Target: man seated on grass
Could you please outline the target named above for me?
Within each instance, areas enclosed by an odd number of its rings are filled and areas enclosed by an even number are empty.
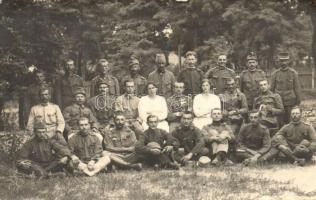
[[[72,172],[72,168],[68,164],[72,155],[69,149],[65,143],[63,138],[61,134],[57,134],[51,135],[49,130],[47,130],[45,122],[36,122],[34,125],[34,137],[30,140],[24,144],[18,155],[17,165],[17,169],[25,173],[30,174],[34,173],[37,177],[41,178],[45,178],[49,177],[50,172],[54,172],[63,171],[64,169],[69,170],[66,172]]]
[[[305,165],[306,161],[310,161],[316,149],[316,136],[314,128],[309,124],[302,121],[302,110],[298,107],[294,107],[291,111],[291,122],[283,126],[275,135],[272,139],[272,148],[260,159],[262,162],[267,161],[273,158],[278,156],[281,151],[285,155],[287,160],[296,165],[302,166]]]
[[[76,155],[73,158],[73,162],[76,167],[79,171],[83,172],[89,176],[93,176],[99,172],[107,167],[110,163],[110,157],[107,152],[103,152],[102,145],[100,139],[95,135],[91,129],[91,126],[89,122],[89,119],[85,117],[82,117],[78,120],[79,132],[73,136],[68,140],[70,150]]]
[[[193,113],[187,111],[182,114],[181,120],[181,124],[171,133],[173,137],[175,137],[179,142],[176,146],[175,148],[176,152],[175,154],[176,160],[184,165],[188,163],[187,162],[191,160],[195,160],[195,161],[199,159],[199,157],[203,155],[204,145],[205,145],[201,130],[194,126],[193,123]]]
[[[216,108],[212,110],[211,114],[212,120],[213,118],[213,123],[205,126],[203,127],[202,132],[204,136],[205,144],[206,147],[209,151],[209,156],[212,160],[211,164],[216,165],[221,165],[226,163],[227,159],[227,155],[229,147],[229,143],[231,143],[234,138],[234,135],[230,127],[224,122],[222,122],[222,113],[221,109],[217,108]]]
[[[271,140],[269,132],[269,129],[260,123],[260,119],[261,115],[258,110],[254,110],[249,113],[249,117],[250,123],[242,127],[238,135],[237,144],[237,149],[235,153],[235,158],[237,162],[242,162],[246,165],[253,164],[257,163],[258,159],[271,148]]]
[[[172,135],[161,129],[157,128],[158,122],[158,117],[154,115],[149,115],[147,118],[147,123],[149,127],[141,136],[139,140],[136,145],[136,149],[137,157],[142,161],[147,164],[156,168],[179,169],[179,165],[173,161],[172,157],[174,146],[176,146],[178,142]]]
[[[130,169],[141,170],[142,168],[141,163],[137,163],[137,158],[135,152],[135,145],[137,141],[135,134],[126,124],[126,119],[123,112],[117,112],[114,117],[114,127],[110,127],[110,128],[105,130],[105,133],[103,142],[105,150],[108,151],[111,159],[111,163],[121,168]]]

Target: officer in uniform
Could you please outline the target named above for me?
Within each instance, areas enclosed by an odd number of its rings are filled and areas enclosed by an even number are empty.
[[[116,111],[122,112],[126,119],[126,124],[136,133],[136,137],[139,138],[139,135],[143,133],[142,121],[138,116],[138,108],[139,100],[140,100],[135,94],[135,83],[133,79],[126,79],[124,83],[126,92],[115,100],[114,107],[115,112],[118,112]]]
[[[231,143],[234,139],[235,138],[233,133],[230,127],[224,122],[222,122],[222,113],[221,109],[217,108],[213,109],[211,114],[213,119],[213,123],[205,126],[203,127],[202,131],[206,147],[209,151],[208,155],[212,160],[211,164],[216,165],[220,165],[224,164],[227,160],[227,155],[229,148],[229,143]]]
[[[176,138],[177,139],[179,143],[175,146],[176,154],[175,158],[176,160],[184,165],[187,164],[188,161],[193,160],[198,160],[200,156],[204,156],[203,151],[207,153],[208,151],[204,149],[204,145],[205,145],[202,134],[201,130],[194,126],[193,123],[193,113],[191,112],[186,111],[182,114],[181,119],[181,125],[176,128],[173,132],[171,132],[172,136]]]
[[[107,83],[105,80],[99,79],[98,84],[97,82],[98,90],[98,94],[95,96],[89,99],[87,102],[88,107],[89,107],[101,126],[100,125],[100,129],[103,129],[108,126],[111,122],[113,115],[113,107],[115,99],[115,97],[111,95],[109,95],[109,88]]]
[[[240,89],[245,95],[246,96],[249,109],[252,109],[253,103],[254,98],[255,98],[260,95],[259,94],[259,81],[265,79],[266,75],[264,71],[258,68],[258,64],[257,57],[252,51],[247,57],[247,63],[248,69],[243,71],[242,72],[240,76]]]
[[[311,125],[306,123],[302,121],[302,110],[298,107],[294,107],[291,111],[291,122],[285,125],[276,133],[272,139],[272,147],[269,152],[268,152],[261,157],[261,161],[264,162],[269,160],[279,155],[280,151],[286,156],[288,160],[294,164],[302,166],[304,165],[306,161],[310,161],[316,149],[316,134],[314,129]]]
[[[261,114],[258,110],[254,110],[249,112],[249,117],[250,123],[242,127],[238,135],[237,142],[237,148],[235,154],[235,158],[237,162],[243,162],[245,165],[257,163],[258,159],[264,154],[271,148],[271,141],[270,134],[268,128],[260,123],[260,118]]]
[[[282,115],[284,111],[282,100],[279,94],[274,93],[270,91],[270,87],[269,83],[267,79],[262,79],[264,80],[259,81],[260,93],[258,97],[254,99],[254,108],[259,110],[259,111],[261,115],[260,123],[264,125],[269,128],[270,132],[271,135],[275,135],[274,134],[279,128],[280,127],[279,120]]]
[[[110,153],[110,157],[113,164],[121,168],[141,170],[142,166],[140,163],[137,163],[138,159],[135,150],[135,146],[137,141],[135,133],[128,127],[127,127],[125,123],[126,119],[123,112],[116,112],[114,118],[114,125],[105,130],[104,139],[103,141],[104,149]]]
[[[234,79],[227,79],[225,92],[223,94],[219,94],[219,97],[221,101],[222,106],[223,118],[231,128],[235,136],[238,132],[240,127],[243,122],[243,120],[248,111],[248,107],[247,102],[245,95],[241,92],[239,90],[236,85],[236,83]]]
[[[92,129],[96,134],[98,131],[99,125],[91,110],[87,107],[85,106],[86,100],[86,96],[85,89],[81,87],[78,87],[74,92],[74,103],[64,109],[63,115],[66,123],[65,128],[65,135],[68,139],[78,132],[79,128],[78,124],[78,120],[82,117],[85,117],[89,119],[89,123],[91,124],[92,128]],[[102,140],[102,136],[100,135],[99,135],[101,140]]]
[[[184,94],[187,95],[191,95],[193,96],[201,93],[201,84],[204,77],[203,76],[203,72],[199,69],[196,66],[197,59],[196,57],[196,53],[192,51],[190,51],[186,53],[186,59],[185,63],[187,64],[185,68],[179,74],[177,78],[177,79],[179,82],[183,82],[185,85]]]
[[[99,74],[91,80],[90,96],[93,97],[97,95],[98,83],[101,80],[106,82],[109,88],[109,94],[112,95],[120,95],[120,89],[118,79],[113,76],[110,73],[110,67],[109,63],[106,59],[102,58],[103,59],[99,59],[99,61],[97,65],[97,70]]]
[[[55,101],[60,107],[62,109],[72,104],[73,100],[73,94],[74,90],[78,87],[84,87],[84,81],[80,76],[75,74],[76,66],[75,68],[74,61],[72,60],[68,60],[65,66],[65,75],[57,79],[55,83],[54,94]]]
[[[140,68],[140,64],[138,59],[134,58],[130,61],[129,65],[129,69],[130,73],[124,76],[121,81],[121,87],[122,91],[127,92],[123,89],[125,89],[125,81],[129,80],[133,80],[135,88],[135,95],[139,97],[144,96],[145,92],[146,94],[145,87],[147,83],[147,79],[139,74]]]
[[[46,127],[46,123],[40,121],[35,123],[34,128],[34,133],[35,137],[26,142],[21,149],[18,154],[17,166],[18,170],[28,174],[35,173],[36,176],[40,178],[44,178],[48,177],[48,172],[53,172],[62,171],[63,168],[68,169],[68,172],[72,172],[73,168],[70,168],[70,165],[66,166],[67,162],[71,160],[72,154],[63,139],[62,135],[58,134],[52,136],[49,134],[47,134]]]
[[[278,54],[278,60],[280,64],[280,68],[273,72],[271,80],[271,91],[277,93],[281,96],[283,103],[285,112],[284,115],[284,123],[282,124],[289,123],[290,117],[290,112],[293,107],[300,104],[301,99],[301,95],[299,83],[298,74],[295,70],[289,67],[290,61],[290,57],[288,53],[286,52],[282,52]]]
[[[175,82],[174,85],[174,92],[173,96],[169,97],[167,100],[168,111],[168,115],[167,119],[169,123],[169,132],[171,133],[176,127],[180,125],[180,120],[182,115],[185,111],[189,111],[192,112],[192,100],[191,96],[187,96],[183,94],[184,89],[186,85],[182,82]]]
[[[220,94],[224,92],[225,87],[227,79],[235,78],[236,76],[235,72],[233,70],[226,67],[227,61],[227,56],[225,55],[219,55],[217,64],[219,66],[209,69],[205,75],[205,78],[209,79],[214,85],[215,89],[215,94]]]
[[[167,70],[166,69],[166,59],[164,54],[157,54],[156,57],[155,61],[156,63],[157,69],[149,74],[148,77],[148,82],[152,82],[156,84],[158,88],[158,94],[167,98],[171,96],[172,96],[173,87],[175,80],[176,82],[174,75],[171,71]]]

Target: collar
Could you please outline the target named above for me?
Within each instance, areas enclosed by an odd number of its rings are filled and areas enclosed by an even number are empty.
[[[136,94],[129,94],[125,93],[124,96],[125,98],[130,99],[136,96],[134,95]]]
[[[78,108],[82,108],[80,109],[85,108],[85,105],[84,104],[80,105],[76,103],[74,103],[74,106]]]
[[[296,122],[291,121],[291,125],[292,123],[295,127],[296,126],[302,123],[301,119],[300,121]]]
[[[41,103],[40,102],[41,106],[45,107],[51,104],[49,103],[51,102],[46,102],[48,103]]]
[[[281,72],[282,71],[286,71],[290,68],[288,66],[284,68],[280,67]]]
[[[269,90],[265,93],[261,93],[261,95],[269,95],[274,94]]]

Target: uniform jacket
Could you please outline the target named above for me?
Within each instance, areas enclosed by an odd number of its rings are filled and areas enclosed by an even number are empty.
[[[104,139],[103,143],[104,142],[105,149],[115,147],[131,147],[136,145],[137,140],[134,132],[129,128],[125,126],[120,130],[114,127],[112,128],[110,128],[105,131]]]
[[[115,106],[115,111],[119,111],[123,112],[125,117],[128,119],[136,119],[138,116],[138,107],[140,99],[137,97],[138,96],[125,94],[120,96],[115,100],[114,108]]]
[[[172,72],[165,70],[165,72],[161,73],[158,72],[158,70],[155,70],[148,75],[148,81],[154,82],[158,87],[158,94],[163,96],[165,97],[169,97],[172,95],[173,91],[173,86],[176,80]]]
[[[88,106],[91,110],[93,114],[101,125],[108,125],[111,120],[113,116],[114,103],[115,97],[106,95],[106,96],[101,95],[97,95],[88,100],[87,103]]]
[[[108,84],[109,88],[109,94],[112,95],[120,95],[120,88],[118,80],[113,76],[109,74],[107,76],[103,77],[102,77],[99,75],[98,75],[91,80],[90,96],[92,97],[96,96],[98,92],[97,91],[98,87],[97,86],[99,85],[97,85],[100,80],[102,80]]]
[[[184,150],[186,154],[191,152],[194,155],[199,153],[205,145],[201,130],[197,128],[192,125],[189,127],[180,126],[178,127],[171,133],[173,137],[175,137],[178,141],[180,143],[177,143],[176,148],[184,148]]]
[[[178,112],[192,111],[193,104],[191,96],[181,95],[173,95],[167,99],[168,113],[168,121],[171,122],[179,122],[181,117],[177,116],[173,113]]]
[[[266,75],[264,71],[260,69],[255,69],[254,71],[246,70],[242,71],[242,72],[240,75],[240,89],[245,95],[247,99],[248,106],[253,106],[253,99],[260,95],[259,94],[260,90],[259,89],[259,81],[260,81],[266,78]]]
[[[220,94],[224,92],[226,83],[227,80],[231,78],[235,78],[236,76],[235,72],[232,70],[226,67],[222,68],[218,67],[216,67],[209,70],[208,71],[205,75],[205,78],[209,79],[213,83],[215,88],[216,88],[215,92],[216,94]]]
[[[227,136],[227,138],[229,141],[234,139],[234,135],[231,129],[226,123],[222,122],[219,123],[213,122],[213,124],[211,124],[207,125],[202,128],[202,133],[206,144],[212,143],[213,142],[210,138],[217,135],[220,136]],[[214,130],[217,131],[216,134],[212,131]]]
[[[177,78],[178,81],[183,82],[184,82],[185,86],[184,94],[189,95],[189,94],[194,95],[201,93],[201,85],[203,78],[204,78],[203,73],[200,69],[194,68],[184,68],[179,74]]]
[[[239,132],[238,139],[237,138],[238,148],[244,149],[248,148],[262,154],[266,153],[270,148],[271,146],[271,141],[270,134],[268,128],[260,124],[257,126],[253,126],[252,124],[248,124],[244,126],[243,126]]]
[[[102,156],[102,145],[99,138],[95,135],[92,133],[88,134],[87,136],[83,136],[79,133],[78,133],[73,136],[68,140],[70,150],[77,156],[78,156],[80,160],[84,162],[88,162],[91,160],[99,158]]]
[[[289,67],[283,69],[280,68],[273,72],[271,80],[271,91],[277,93],[281,96],[283,103],[284,106],[288,106],[299,105],[301,100],[301,95],[298,77],[298,73],[293,69]]]

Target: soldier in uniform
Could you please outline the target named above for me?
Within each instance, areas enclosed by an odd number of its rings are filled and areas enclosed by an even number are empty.
[[[39,122],[43,122],[45,125],[46,130],[46,134],[52,137],[56,134],[58,134],[62,136],[65,126],[65,122],[61,111],[58,105],[56,105],[52,103],[50,103],[50,96],[49,89],[47,88],[41,88],[39,91],[40,100],[40,104],[36,105],[31,108],[27,125],[27,131],[31,136],[33,133],[34,129],[34,125]],[[66,143],[66,141],[63,142]]]
[[[162,168],[179,169],[179,167],[172,158],[173,150],[177,143],[178,142],[173,136],[162,129],[157,128],[158,122],[158,117],[154,115],[149,115],[147,118],[147,122],[149,127],[140,138],[136,145],[135,150],[136,148],[137,157],[143,162],[147,164],[156,168]]]
[[[191,112],[186,111],[182,114],[181,119],[181,125],[176,128],[175,129],[171,134],[174,137],[179,141],[178,145],[175,146],[176,154],[176,160],[184,165],[187,164],[188,161],[193,160],[198,160],[200,156],[203,156],[203,149],[205,152],[204,145],[205,145],[202,134],[201,130],[194,126],[193,125],[193,113]],[[183,149],[182,151],[180,150]]]
[[[130,73],[126,75],[122,78],[121,85],[122,90],[125,92],[127,92],[123,89],[125,89],[125,81],[129,80],[133,80],[135,87],[135,95],[139,97],[144,95],[145,93],[145,87],[147,83],[147,79],[139,74],[140,69],[140,65],[139,60],[135,59],[132,59],[129,64],[129,69]]]
[[[105,130],[104,139],[103,141],[104,149],[109,152],[112,164],[121,168],[141,170],[142,168],[141,163],[137,163],[138,159],[135,150],[135,146],[137,141],[135,133],[131,129],[126,126],[124,113],[120,112],[116,112],[114,119],[114,126],[109,128]]]
[[[255,98],[260,95],[259,94],[259,81],[265,79],[266,75],[264,71],[258,68],[258,64],[257,57],[252,51],[247,57],[247,63],[248,69],[243,71],[242,72],[240,76],[240,89],[245,95],[246,96],[249,109],[252,109],[253,103],[254,98]]]
[[[96,174],[107,167],[111,162],[109,154],[103,151],[101,142],[97,136],[92,132],[88,117],[80,117],[78,120],[79,132],[68,140],[70,149],[76,157],[72,159],[76,167],[79,171],[83,172],[89,176],[92,176]]]
[[[230,144],[233,139],[234,141],[234,135],[230,127],[224,122],[222,122],[222,113],[221,109],[217,108],[214,108],[211,113],[213,119],[213,123],[205,126],[203,127],[202,131],[205,144],[206,147],[209,151],[208,155],[212,160],[211,164],[216,165],[220,165],[224,164],[227,160],[227,155],[229,147],[229,142]]]
[[[284,113],[284,123],[288,123],[290,119],[290,112],[293,107],[300,104],[301,98],[299,83],[298,74],[295,70],[289,67],[290,58],[288,53],[282,52],[278,54],[278,60],[280,63],[280,68],[273,72],[271,80],[271,91],[277,93],[281,96],[283,103],[285,112]]]
[[[270,87],[269,83],[267,79],[262,79],[264,80],[259,81],[260,90],[260,94],[254,101],[254,108],[259,110],[261,114],[261,123],[270,129],[270,134],[273,135],[279,128],[279,124],[278,120],[281,115],[281,118],[284,111],[282,100],[279,94],[274,93],[270,91]]]
[[[239,90],[236,85],[236,83],[234,79],[228,79],[226,83],[226,89],[224,93],[219,95],[220,100],[221,100],[223,119],[230,125],[234,135],[237,135],[244,118],[248,111],[248,107],[247,102],[245,95],[241,92]]]
[[[157,54],[156,57],[155,61],[157,66],[157,69],[149,74],[148,77],[148,82],[152,82],[156,84],[158,88],[158,94],[167,98],[171,96],[172,96],[173,87],[175,80],[174,74],[170,71],[166,70],[166,59],[164,55],[162,54]]]
[[[236,76],[235,72],[233,70],[226,67],[227,61],[227,56],[225,55],[220,55],[218,58],[218,66],[210,69],[210,71],[209,69],[205,75],[205,78],[209,79],[214,85],[215,89],[215,94],[220,94],[224,92],[225,86],[227,79],[235,78]]]
[[[68,60],[65,66],[65,75],[57,79],[55,83],[54,91],[55,101],[60,107],[62,109],[72,104],[73,98],[73,91],[78,87],[83,87],[84,85],[84,80],[79,76],[75,74],[75,70],[76,68],[73,60]]]
[[[100,79],[97,84],[98,88],[98,94],[95,96],[89,99],[87,102],[88,107],[89,107],[101,126],[100,125],[100,129],[103,129],[108,126],[111,122],[113,115],[113,107],[115,99],[115,97],[110,95],[109,94],[109,88],[107,82],[104,80]]]
[[[237,144],[237,149],[235,153],[235,157],[237,162],[242,162],[246,165],[253,164],[257,163],[258,159],[264,154],[271,148],[271,140],[270,136],[269,129],[260,123],[260,113],[258,110],[254,110],[249,113],[249,117],[250,123],[242,127],[238,135]]]
[[[201,92],[201,84],[204,77],[203,76],[203,72],[199,69],[196,66],[197,59],[196,57],[196,53],[192,51],[190,51],[186,53],[186,64],[187,64],[186,68],[181,71],[178,76],[177,79],[179,82],[183,82],[185,85],[184,94],[187,95],[193,95],[200,94]]]
[[[288,160],[294,164],[302,166],[304,165],[306,161],[310,161],[316,149],[316,134],[314,129],[311,125],[306,123],[302,121],[302,110],[298,107],[293,107],[291,113],[291,122],[285,125],[276,133],[272,139],[272,147],[267,153],[262,156],[260,160],[263,162],[267,161],[273,158],[278,156],[281,151],[285,156],[286,156]]]
[[[99,59],[99,61],[97,65],[97,70],[99,74],[91,80],[90,96],[93,97],[97,95],[97,91],[98,87],[97,83],[101,80],[105,81],[107,84],[109,88],[109,94],[112,95],[120,95],[119,83],[117,79],[118,78],[116,78],[110,74],[110,67],[109,62],[105,59],[101,58],[103,59]]]
[[[49,134],[47,134],[46,127],[46,123],[39,121],[34,126],[34,133],[35,137],[26,142],[21,149],[18,154],[17,169],[25,173],[29,174],[34,173],[37,177],[42,178],[47,178],[49,173],[49,172],[53,172],[62,171],[63,168],[68,169],[68,172],[72,172],[72,168],[70,168],[70,165],[66,166],[72,157],[71,153],[63,139],[62,135],[58,134],[52,136]]]
[[[65,108],[63,113],[66,124],[65,129],[65,135],[68,139],[78,132],[79,128],[78,124],[78,120],[82,117],[85,117],[89,119],[89,123],[91,124],[92,128],[92,129],[96,134],[98,131],[99,125],[91,110],[87,107],[85,106],[86,100],[86,96],[85,89],[81,87],[78,87],[74,92],[74,103],[71,105]],[[102,137],[99,138],[102,140]]]
[[[52,96],[53,92],[51,87],[47,82],[45,72],[41,70],[38,70],[34,72],[35,78],[35,83],[34,83],[27,87],[27,88],[23,97],[23,108],[22,106],[23,112],[23,126],[25,126],[27,122],[27,119],[29,115],[31,107],[40,103],[41,102],[39,93],[41,88],[48,88],[49,90],[50,96]]]
[[[183,82],[175,82],[174,85],[174,95],[168,98],[167,101],[168,111],[168,115],[167,119],[169,123],[169,132],[171,133],[176,127],[180,125],[180,120],[183,113],[183,112],[188,111],[192,111],[192,100],[191,96],[189,96],[183,95],[183,93],[185,85]]]
[[[142,121],[138,116],[138,108],[139,100],[140,100],[135,94],[135,84],[134,80],[130,79],[127,79],[124,84],[125,86],[125,90],[126,92],[115,100],[114,109],[116,112],[119,111],[123,113],[126,119],[127,126],[131,128],[136,134],[137,138],[139,138],[139,135],[143,133]]]

